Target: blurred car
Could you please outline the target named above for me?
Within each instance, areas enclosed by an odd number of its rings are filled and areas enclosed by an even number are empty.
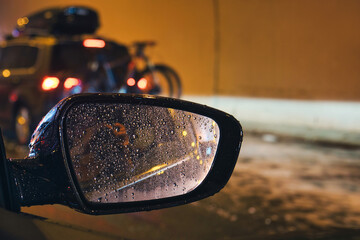
[[[50,8],[27,17],[20,18],[12,36],[0,44],[0,125],[10,137],[14,137],[21,144],[27,143],[36,125],[47,112],[61,99],[76,93],[87,92],[112,92],[119,88],[122,80],[126,77],[128,64],[131,58],[126,47],[115,42],[92,34],[98,26],[96,11],[82,7]]]

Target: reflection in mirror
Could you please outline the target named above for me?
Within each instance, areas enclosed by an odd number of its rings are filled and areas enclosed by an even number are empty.
[[[86,199],[90,202],[112,203],[151,200],[181,195],[190,192],[202,183],[210,170],[215,156],[219,137],[219,128],[215,121],[207,117],[189,112],[162,107],[141,105],[93,103],[94,104],[80,104],[72,107],[66,116],[65,123],[69,155],[81,190]]]

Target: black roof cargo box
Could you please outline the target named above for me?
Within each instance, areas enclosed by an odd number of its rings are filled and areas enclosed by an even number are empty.
[[[67,7],[63,7],[51,8],[40,11],[26,17],[23,17],[18,19],[16,28],[14,29],[13,36],[16,37],[26,35],[47,35],[52,34],[56,35],[63,34],[69,35],[84,34],[93,34],[98,28],[100,24],[99,23],[98,15],[96,11],[88,7],[72,6]]]

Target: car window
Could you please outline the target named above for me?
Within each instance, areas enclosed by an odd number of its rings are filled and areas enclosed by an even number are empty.
[[[126,74],[127,74],[128,63],[130,62],[131,58],[127,48],[124,46],[110,42],[107,44],[111,46],[109,49],[106,49],[107,53],[107,60],[111,69],[115,79],[118,81],[124,79]]]
[[[27,68],[31,67],[35,65],[38,54],[38,49],[37,47],[25,46],[10,46],[0,49],[0,68],[4,69],[7,68]]]
[[[93,48],[87,48],[83,46],[82,42],[74,42],[68,43],[53,46],[50,70],[51,74],[58,75],[69,75],[78,77],[84,81],[91,82],[95,79],[105,79],[112,78],[114,82],[111,85],[115,84],[123,79],[127,72],[127,65],[130,60],[130,55],[125,47],[109,42],[106,43],[106,47],[101,49]],[[97,86],[98,89],[102,91],[107,91],[106,86]],[[104,85],[104,80],[100,82]],[[92,87],[97,84],[92,83]],[[108,77],[110,73],[112,76]]]
[[[96,55],[98,51],[94,49],[87,49],[83,47],[81,43],[72,43],[70,44],[66,44],[56,45],[53,47],[50,71],[53,72],[74,71],[75,69],[78,71],[85,71],[88,67],[92,61],[96,61]]]

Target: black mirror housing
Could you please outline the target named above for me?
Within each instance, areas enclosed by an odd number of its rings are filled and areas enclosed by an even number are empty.
[[[64,99],[49,112],[40,123],[34,133],[30,145],[30,152],[28,158],[21,160],[11,160],[10,163],[19,202],[23,206],[58,203],[66,205],[88,214],[107,214],[151,210],[180,205],[203,199],[216,193],[222,189],[228,181],[235,166],[242,142],[243,132],[240,124],[234,117],[221,111],[202,105],[181,100],[144,95],[104,94],[80,94]],[[162,197],[143,198],[138,201],[112,202],[98,202],[90,201],[83,186],[75,163],[73,151],[70,147],[72,141],[69,137],[69,121],[74,118],[69,112],[73,112],[75,108],[80,109],[84,106],[93,105],[106,106],[114,105],[135,107],[139,110],[151,107],[151,108],[170,109],[169,112],[178,111],[192,114],[213,120],[216,124],[219,134],[216,141],[217,148],[203,180],[191,189],[180,194],[166,195]],[[145,173],[148,179],[160,174],[159,163],[148,171],[142,170],[141,174],[132,174],[136,177],[131,183],[127,180],[121,180],[123,184],[130,186],[144,180],[138,177]],[[177,172],[176,166],[180,164],[167,163],[163,166],[163,172],[172,167],[172,174]],[[138,164],[138,168],[143,168],[146,159]],[[163,143],[152,144],[159,149]],[[211,151],[211,147],[206,147],[206,154]],[[131,141],[123,138],[122,143]],[[188,129],[194,129],[193,122]],[[190,145],[194,146],[196,141],[192,141]],[[204,168],[202,165],[193,169]],[[107,121],[107,116],[102,118]],[[127,150],[129,154],[133,150]],[[186,131],[182,131],[184,136]],[[136,170],[136,165],[132,167]]]
[[[12,180],[13,176],[10,173],[9,165],[6,156],[5,148],[1,129],[0,130],[0,207],[4,208],[11,211],[20,211],[20,206],[18,201],[14,192],[15,188]]]

